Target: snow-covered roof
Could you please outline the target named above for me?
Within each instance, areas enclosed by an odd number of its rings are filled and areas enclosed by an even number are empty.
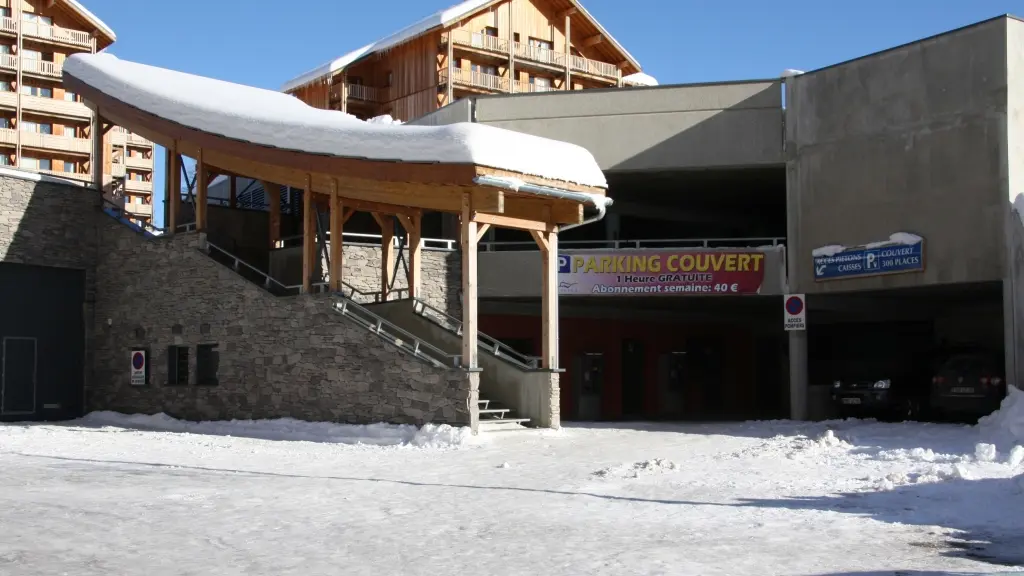
[[[607,187],[605,178],[591,152],[577,145],[475,123],[461,123],[444,126],[415,126],[363,121],[342,112],[313,108],[294,97],[280,92],[237,84],[122,60],[109,53],[75,54],[66,60],[63,67],[65,78],[75,80],[111,98],[149,114],[195,130],[239,141],[305,153],[379,161],[476,165],[592,187]]]
[[[77,12],[88,21],[105,34],[113,41],[116,41],[116,34],[111,28],[76,0],[64,0],[67,4],[70,7]]]
[[[635,73],[622,77],[623,83],[639,86],[658,86],[659,84],[656,78],[647,74],[642,72]]]
[[[286,92],[293,90],[323,77],[332,75],[368,55],[385,50],[413,39],[437,27],[447,26],[464,18],[496,1],[497,0],[466,0],[458,4],[448,7],[412,24],[393,34],[341,56],[302,74],[282,84],[281,91]],[[610,35],[607,31],[577,0],[570,0],[582,15],[593,23],[605,40],[613,45],[619,50],[639,69],[640,67],[631,54]]]

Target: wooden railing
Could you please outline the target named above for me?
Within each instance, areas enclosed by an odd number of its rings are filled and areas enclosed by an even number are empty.
[[[39,173],[85,182],[91,182],[92,178],[91,174],[86,172],[68,172],[43,169],[36,170],[33,170]]]
[[[23,35],[89,48],[92,46],[92,35],[88,32],[34,22],[21,22]]]
[[[490,74],[461,69],[452,69],[453,76],[452,80],[454,84],[476,87],[494,91],[509,92],[509,82],[508,78]],[[447,71],[442,72],[442,81],[446,80],[445,76]]]
[[[39,74],[58,78],[62,76],[62,65],[54,62],[26,58],[22,60],[24,65],[23,72],[31,72]]]
[[[582,57],[574,55],[570,57],[570,66],[571,70],[598,76],[617,78],[618,70],[615,65],[599,61],[592,60]]]
[[[150,181],[130,179],[131,178],[125,180],[125,189],[130,191],[143,192],[152,192],[153,188],[153,183]]]
[[[153,169],[153,158],[146,158],[142,156],[127,156],[123,158],[124,166],[136,168]]]
[[[0,54],[0,68],[8,69],[13,70],[17,70],[18,66],[18,57],[14,55],[10,54]]]
[[[124,177],[126,171],[124,163],[116,162],[116,161],[111,163],[111,175],[114,177]]]
[[[10,144],[12,145],[17,143],[17,131],[13,129],[0,129],[0,143],[5,144]]]
[[[88,154],[91,152],[92,142],[90,139],[79,138],[25,131],[21,132],[22,145],[27,147],[48,149],[81,154]]]
[[[92,118],[92,111],[84,104],[80,102],[72,102],[59,99],[26,95],[22,95],[22,106],[27,110],[38,112],[71,116],[81,118]]]
[[[508,55],[508,40],[482,33],[476,33],[465,30],[454,30],[452,33],[452,40],[454,44],[476,48],[482,50],[501,53]]]
[[[131,144],[145,146],[152,146],[152,142],[146,138],[137,134],[132,133],[128,133],[127,138],[127,142]]]
[[[0,17],[0,32],[11,33],[17,33],[17,21],[12,18],[8,17]]]
[[[560,67],[565,67],[565,54],[554,50],[522,43],[515,41],[514,46],[515,55],[517,59],[522,59]]]
[[[373,102],[378,102],[379,95],[377,89],[373,87],[357,84],[347,84],[348,98]]]
[[[518,93],[522,93],[545,92],[556,91],[557,89],[549,85],[542,85],[531,83],[527,81],[517,81],[515,85],[515,91]]]

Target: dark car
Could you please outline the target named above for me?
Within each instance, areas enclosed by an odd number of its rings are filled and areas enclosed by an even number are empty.
[[[950,355],[939,365],[932,379],[930,402],[932,409],[943,415],[981,416],[997,410],[1006,393],[1006,384],[1004,376],[1004,365],[999,355],[980,351],[954,353]]]
[[[923,394],[913,375],[905,371],[888,364],[866,361],[849,365],[832,384],[832,399],[841,417],[872,417],[889,420],[900,420],[915,419],[920,414]]]

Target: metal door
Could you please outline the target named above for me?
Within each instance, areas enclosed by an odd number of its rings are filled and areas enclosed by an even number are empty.
[[[591,421],[600,419],[602,411],[602,399],[604,387],[604,353],[583,353],[576,361],[578,369],[574,371],[576,375],[577,420]]]
[[[32,337],[4,337],[2,341],[2,372],[0,372],[0,416],[27,416],[36,413],[37,389],[37,340]]]

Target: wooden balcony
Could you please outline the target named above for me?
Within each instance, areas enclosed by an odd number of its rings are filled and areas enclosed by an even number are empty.
[[[7,34],[17,34],[17,21],[12,18],[8,17],[0,17],[0,33]]]
[[[36,22],[25,22],[21,22],[23,36],[28,37],[46,42],[53,42],[88,49],[92,48],[93,36],[88,32],[71,29],[53,25],[48,25]]]
[[[452,70],[452,82],[454,86],[460,86],[487,91],[496,92],[509,92],[509,79],[505,77],[489,74],[456,68]],[[447,82],[447,69],[441,72],[441,82]]]
[[[451,34],[453,45],[467,47],[486,52],[491,52],[507,57],[509,53],[509,42],[505,39],[481,33],[475,33],[464,30],[453,30]]]
[[[554,50],[522,43],[520,42],[514,42],[514,49],[516,60],[524,60],[554,67],[565,68],[565,54]]]
[[[536,93],[557,91],[557,89],[549,85],[544,85],[534,84],[527,81],[515,81],[515,93]]]
[[[127,133],[127,143],[137,146],[151,147],[153,146],[153,142],[137,134],[131,133]],[[152,164],[152,161],[149,162]]]
[[[0,69],[16,72],[18,68],[18,56],[11,54],[0,54]]]
[[[153,166],[153,159],[140,156],[126,156],[123,158],[124,162],[124,166],[131,168],[138,168],[148,170],[152,170]]]
[[[569,56],[570,60],[570,67],[571,71],[584,73],[589,75],[617,79],[618,75],[618,70],[615,65],[604,62],[592,60],[578,56]]]
[[[92,183],[92,177],[90,173],[74,172],[66,172],[53,170],[37,169],[36,172],[53,176],[70,179],[81,182]]]
[[[17,144],[17,131],[12,129],[0,129],[0,144],[9,145],[13,146]]]
[[[124,178],[126,171],[125,164],[115,161],[111,162],[111,176],[118,178]]]
[[[125,191],[148,193],[152,193],[153,187],[152,181],[136,180],[129,178],[125,180]]]
[[[76,138],[68,136],[45,134],[35,132],[21,131],[21,142],[23,147],[27,147],[39,149],[54,150],[67,153],[88,155],[91,151],[92,144],[90,139]]]
[[[13,92],[0,91],[0,107],[8,108],[13,109],[17,107],[18,97],[17,93]]]
[[[73,102],[60,99],[49,98],[26,95],[22,95],[22,105],[25,110],[37,113],[47,114],[86,120],[92,118],[92,112],[86,105],[80,102]]]
[[[134,202],[130,202],[126,200],[123,205],[124,210],[131,215],[148,216],[152,216],[152,204],[143,204]]]
[[[22,59],[23,65],[22,73],[26,73],[55,78],[62,78],[62,65],[54,62],[24,58]]]
[[[111,145],[118,146],[123,146],[127,144],[128,132],[123,127],[115,126],[109,131],[109,141]]]
[[[348,98],[352,99],[373,102],[380,102],[380,92],[374,87],[356,84],[347,84]]]

